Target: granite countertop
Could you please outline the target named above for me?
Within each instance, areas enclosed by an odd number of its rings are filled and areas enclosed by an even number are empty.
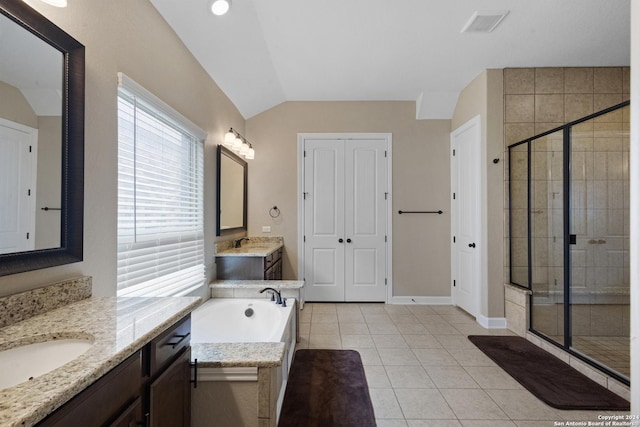
[[[239,289],[246,288],[244,289],[262,288],[266,286],[272,287],[278,289],[299,289],[304,287],[304,281],[300,280],[237,280],[215,280],[210,283],[210,288],[235,289]]]
[[[65,403],[190,312],[200,303],[201,299],[196,297],[166,298],[126,298],[104,297],[85,299],[30,318],[0,329],[0,350],[26,344],[50,340],[57,337],[72,338],[94,338],[94,344],[81,356],[57,369],[34,379],[0,391],[0,426],[25,426],[34,424]]]
[[[285,347],[285,342],[266,342],[264,343],[192,343],[192,360],[198,359],[198,367],[276,367],[282,365]]]
[[[231,247],[216,253],[216,257],[266,257],[284,246],[282,243],[276,243],[267,242],[263,243],[248,243],[238,248]]]

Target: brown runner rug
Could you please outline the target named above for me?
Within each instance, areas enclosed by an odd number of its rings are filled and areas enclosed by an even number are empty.
[[[629,402],[585,376],[574,368],[532,343],[521,337],[509,336],[468,336],[469,340],[528,390],[544,402],[553,407],[565,410],[630,410]]]
[[[364,370],[359,352],[351,350],[301,350],[296,351],[290,372],[279,420],[279,427],[295,427],[316,426],[320,427],[343,426],[367,427],[376,425],[373,407],[371,402]]]

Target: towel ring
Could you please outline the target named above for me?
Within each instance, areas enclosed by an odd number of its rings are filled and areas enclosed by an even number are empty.
[[[276,218],[280,216],[280,211],[278,207],[276,205],[269,210],[269,214],[271,218]]]

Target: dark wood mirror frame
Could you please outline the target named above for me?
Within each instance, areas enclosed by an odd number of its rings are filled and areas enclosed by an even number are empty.
[[[216,236],[236,233],[247,230],[247,205],[248,173],[247,162],[242,159],[230,150],[221,145],[218,145],[217,152],[217,184],[216,201],[217,205],[216,226]],[[221,201],[222,187],[221,189],[222,156],[225,156],[241,165],[244,171],[243,176],[244,181],[243,186],[243,223],[242,227],[229,228],[225,229],[221,229]]]
[[[83,45],[29,6],[21,0],[0,0],[0,12],[11,20],[61,52],[63,59],[62,152],[62,163],[61,226],[60,247],[56,248],[4,254],[0,255],[0,276],[45,268],[82,261],[83,257],[84,136],[85,58],[85,49]]]

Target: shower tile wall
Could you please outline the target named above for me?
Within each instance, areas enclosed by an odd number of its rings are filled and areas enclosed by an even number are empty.
[[[607,67],[603,68],[512,68],[504,70],[504,122],[505,148],[512,144],[627,100],[630,92],[628,67]],[[546,297],[549,305],[535,308],[541,312],[537,319],[544,319],[546,333],[551,335],[562,334],[563,325],[561,304],[563,299],[562,196],[562,136],[560,132],[540,139],[533,146],[531,168],[533,187],[532,229],[534,238],[532,242],[532,276],[534,290],[540,295]],[[505,259],[505,276],[509,282],[509,264],[512,263],[511,281],[527,287],[527,217],[526,181],[527,175],[526,146],[512,153],[511,163],[513,170],[511,179],[512,193],[517,196],[510,202],[514,215],[511,223],[513,260]],[[609,151],[618,141],[597,141],[598,148],[590,155],[585,150],[594,150],[594,126],[602,130],[620,125],[612,122],[612,118],[604,118],[599,122],[588,124],[574,145],[577,157],[573,161],[593,156],[593,168],[600,166],[612,171],[613,163],[626,161],[622,151],[613,154]],[[623,275],[624,254],[620,253],[606,256],[620,257],[609,264],[621,267],[602,267],[588,272],[584,266],[587,260],[577,252],[574,257],[573,281],[587,291],[604,282],[611,283],[608,273]],[[598,327],[597,319],[607,315],[607,306],[593,308],[579,307],[574,311],[574,331],[595,332]],[[593,203],[607,203],[599,194],[622,195],[619,183],[612,183],[610,177],[605,181],[593,181],[589,189]],[[624,227],[625,218],[621,211],[607,214],[607,226],[611,229]],[[595,218],[589,218],[589,223],[599,224],[597,212]],[[596,280],[597,275],[603,276],[606,270],[608,279]],[[574,188],[572,203],[576,203],[577,192]],[[615,302],[615,298],[600,302]],[[504,177],[508,183],[508,170]],[[508,210],[505,214],[508,225]],[[523,191],[512,191],[520,187]],[[625,197],[619,197],[621,203]]]

